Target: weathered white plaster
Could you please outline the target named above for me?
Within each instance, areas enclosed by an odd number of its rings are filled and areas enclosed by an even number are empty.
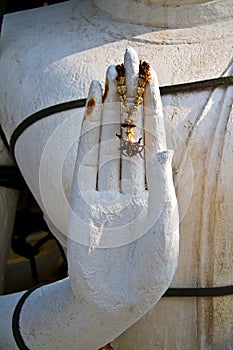
[[[116,2],[113,0],[106,1],[102,0],[94,0],[93,2],[103,11],[112,16],[126,22],[140,24],[149,26],[152,25],[163,28],[178,28],[191,27],[197,25],[214,22],[218,20],[229,19],[233,16],[232,1],[221,0],[223,1],[216,0],[211,1],[193,0],[188,1],[182,0],[175,1],[153,0],[145,1],[129,0]]]
[[[93,79],[100,80],[103,86],[106,67],[122,62],[124,49],[129,46],[136,49],[140,58],[147,60],[157,72],[161,85],[211,78],[231,74],[232,58],[232,38],[233,24],[231,16],[232,1],[211,1],[201,4],[180,6],[175,25],[172,17],[161,16],[161,21],[180,29],[159,29],[161,22],[142,25],[123,22],[119,19],[120,15],[115,9],[118,19],[107,15],[87,1],[77,1],[6,16],[3,24],[2,39],[0,106],[4,129],[9,138],[16,126],[28,115],[52,104],[87,96],[89,85]],[[197,93],[163,97],[168,146],[174,149],[173,173],[179,205],[181,221],[180,228],[181,237],[179,265],[172,286],[187,287],[232,284],[232,199],[232,174],[229,170],[232,163],[231,151],[232,147],[232,87]],[[146,344],[149,349],[206,349],[213,347],[219,349],[232,347],[232,296],[214,299],[162,299],[154,309],[115,342],[115,349],[142,349]],[[72,112],[66,112],[39,122],[23,133],[16,146],[16,155],[22,171],[39,203],[43,206],[40,194],[38,172],[42,153],[49,137],[57,127]],[[61,227],[67,232],[66,219],[68,212],[60,200],[59,186],[49,180],[55,178],[57,160],[50,159],[46,167],[48,188],[55,197],[53,208],[47,207],[45,211],[55,215],[58,224],[49,224],[54,232]],[[64,179],[65,194],[69,195],[76,151],[70,151],[70,157],[65,158]],[[54,156],[60,155],[67,138],[73,138],[75,122],[72,117],[69,136],[64,136],[53,152]],[[77,135],[79,135],[82,112],[77,114]],[[189,28],[191,15],[196,24]],[[145,17],[136,13],[136,22]],[[120,0],[111,6],[124,6]],[[60,233],[60,239],[65,243],[66,236]],[[165,14],[170,14],[174,9],[168,7]],[[135,13],[132,7],[127,14]],[[189,17],[184,16],[189,9]]]

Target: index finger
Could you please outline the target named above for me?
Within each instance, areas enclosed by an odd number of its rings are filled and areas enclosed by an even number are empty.
[[[102,92],[100,83],[97,81],[92,81],[87,99],[85,113],[83,119],[79,141],[77,158],[74,172],[76,185],[75,188],[81,191],[88,190],[96,190],[97,182],[98,161],[99,145],[100,131],[100,127],[102,115]]]

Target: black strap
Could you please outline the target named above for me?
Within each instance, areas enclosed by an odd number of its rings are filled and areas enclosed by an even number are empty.
[[[229,285],[229,286],[216,287],[204,288],[198,288],[200,287],[194,288],[170,288],[164,293],[163,297],[218,297],[230,295],[233,295],[233,285]]]
[[[170,288],[164,293],[163,297],[220,297],[228,295],[233,295],[233,285],[229,286],[218,287],[204,288]],[[24,294],[22,296],[19,300],[14,311],[12,321],[12,329],[14,338],[17,345],[20,350],[30,350],[25,343],[21,335],[19,322],[20,320],[20,313],[25,302],[32,292],[44,285],[45,284],[40,284],[30,289]]]
[[[0,126],[0,137],[2,140],[4,145],[9,152],[9,147],[7,139],[1,125]]]
[[[26,300],[32,292],[41,287],[44,284],[40,284],[30,289],[25,293],[22,296],[19,300],[14,311],[12,319],[12,330],[15,341],[17,345],[20,350],[30,350],[26,345],[21,334],[20,329],[19,320],[20,322],[20,314],[23,306]]]
[[[197,81],[193,82],[174,85],[168,86],[161,86],[160,89],[161,95],[164,95],[178,93],[190,93],[190,92],[206,90],[224,86],[233,85],[233,76],[225,76],[227,77],[222,77],[211,79],[201,81]]]
[[[20,123],[14,131],[11,137],[10,144],[10,150],[11,154],[15,160],[14,154],[14,150],[15,144],[20,135],[30,126],[36,122],[48,116],[61,112],[73,109],[84,107],[86,102],[86,99],[79,99],[81,100],[76,100],[65,102],[46,108],[35,113],[28,117]]]
[[[10,144],[10,151],[14,159],[14,148],[17,140],[22,133],[30,126],[37,121],[53,114],[72,109],[84,107],[86,103],[86,99],[84,97],[83,99],[70,101],[59,104],[46,108],[35,113],[28,117],[19,124],[13,133],[11,137]],[[161,95],[173,94],[178,93],[189,93],[194,91],[198,91],[207,89],[211,89],[224,86],[233,85],[233,76],[229,76],[225,77],[221,77],[219,78],[193,82],[168,86],[161,86],[160,89]]]

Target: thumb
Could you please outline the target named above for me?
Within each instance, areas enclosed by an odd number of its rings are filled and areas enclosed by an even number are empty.
[[[177,211],[177,203],[175,191],[173,182],[172,167],[173,150],[167,150],[155,154],[151,157],[147,164],[147,179],[149,194],[149,206],[148,211],[149,221],[153,220],[154,224],[157,221],[165,208],[166,213],[170,212],[171,213],[176,209]]]

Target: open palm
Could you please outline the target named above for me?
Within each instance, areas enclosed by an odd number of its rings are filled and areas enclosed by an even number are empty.
[[[104,102],[102,104],[102,93],[100,83],[96,81],[92,82],[88,97],[79,144],[76,165],[73,178],[68,248],[69,270],[73,291],[78,297],[116,314],[130,307],[132,312],[126,314],[124,326],[134,322],[144,314],[157,302],[168,287],[176,269],[178,257],[178,213],[171,169],[172,151],[167,151],[161,100],[156,76],[152,68],[150,82],[145,88],[143,104],[136,113],[135,142],[141,145],[140,151],[131,156],[122,151],[122,140],[118,137],[122,120],[116,79],[117,73],[115,66],[110,66],[107,72]],[[131,102],[137,88],[139,59],[135,51],[129,48],[126,52],[124,64],[126,73],[127,99]],[[141,138],[143,142],[136,142]]]

